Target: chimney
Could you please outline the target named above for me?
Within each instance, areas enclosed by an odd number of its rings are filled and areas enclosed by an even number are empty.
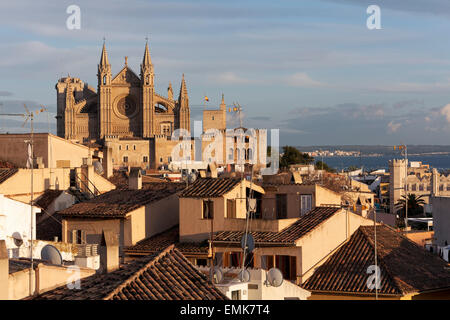
[[[6,241],[4,240],[0,240],[0,300],[8,300],[9,296],[9,261],[8,254],[6,246]]]
[[[110,178],[113,174],[112,152],[111,142],[105,142],[105,145],[103,149],[103,164],[104,174],[105,178]]]
[[[111,230],[103,230],[102,234],[102,238],[100,250],[100,266],[102,273],[108,273],[118,269],[119,267],[119,243],[117,235]]]
[[[134,190],[138,190],[142,189],[142,178],[141,169],[139,168],[132,168],[129,175],[129,189]]]

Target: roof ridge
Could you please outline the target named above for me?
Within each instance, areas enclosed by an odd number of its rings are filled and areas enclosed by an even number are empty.
[[[151,267],[162,258],[167,255],[170,251],[172,251],[176,250],[174,244],[172,244],[162,251],[156,256],[154,257],[142,267],[128,278],[102,299],[103,300],[108,300],[118,293],[129,284],[134,281],[141,275]]]

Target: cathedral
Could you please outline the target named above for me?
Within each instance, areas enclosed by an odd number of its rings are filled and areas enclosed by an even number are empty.
[[[126,56],[124,66],[114,77],[112,74],[105,43],[103,47],[97,73],[98,83],[96,90],[79,79],[70,77],[61,78],[56,85],[57,95],[57,135],[66,139],[75,140],[81,143],[91,140],[124,139],[146,139],[158,136],[170,137],[173,131],[177,129],[185,129],[190,131],[190,113],[188,93],[183,74],[178,98],[175,100],[170,82],[165,96],[156,93],[154,83],[154,70],[147,42],[145,48],[139,76],[128,66]]]

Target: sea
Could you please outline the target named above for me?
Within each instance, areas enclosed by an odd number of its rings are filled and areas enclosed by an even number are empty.
[[[389,166],[389,160],[396,159],[402,159],[402,157],[390,155],[372,156],[366,156],[362,155],[361,157],[323,157],[323,161],[329,166],[337,170],[338,171],[345,170],[351,166],[354,166],[359,168],[363,167],[364,171],[368,172],[379,169],[384,169],[388,170]],[[450,170],[450,154],[427,154],[425,155],[412,155],[408,156],[408,161],[420,161],[424,164],[429,164],[431,168],[435,168],[439,171],[445,171]],[[315,157],[315,161],[322,160],[322,157]]]

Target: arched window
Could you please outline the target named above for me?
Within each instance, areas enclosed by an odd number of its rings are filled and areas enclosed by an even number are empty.
[[[105,86],[106,82],[106,75],[104,75],[103,78],[103,83]]]
[[[252,149],[250,147],[248,150],[248,160],[252,161],[253,159]]]

